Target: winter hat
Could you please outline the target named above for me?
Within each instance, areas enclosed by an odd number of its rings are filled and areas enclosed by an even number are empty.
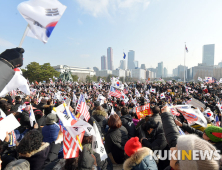
[[[58,120],[57,116],[56,115],[56,114],[51,113],[47,115],[46,120],[46,124],[49,125],[54,124],[55,121],[55,124]]]
[[[220,127],[214,126],[210,126],[206,128],[205,131],[206,135],[210,138],[211,141],[216,142],[221,142],[222,140],[222,128]]]
[[[3,52],[0,54],[0,58],[4,61],[5,61],[13,67],[11,68],[21,67],[23,64],[23,57],[24,49],[22,48],[15,48],[11,49],[7,49]]]
[[[30,170],[30,164],[27,160],[23,159],[20,159],[13,161],[8,164],[5,169],[6,170],[15,170],[13,169],[20,170]]]
[[[216,152],[216,148],[211,144],[208,141],[204,140],[193,134],[189,134],[191,135],[181,135],[177,140],[177,149],[181,151],[182,154],[182,150],[185,150],[188,154],[190,149],[192,151],[195,150],[199,150],[213,152],[211,151]],[[219,165],[217,160],[213,160],[217,158],[216,155],[213,154],[213,156],[212,160],[211,160],[207,158],[204,160],[188,160],[185,156],[185,160],[179,160],[179,164],[180,170],[185,170],[189,169],[196,170],[217,170],[219,169]],[[200,156],[198,153],[198,158],[200,158]],[[182,155],[179,157],[182,158]]]
[[[139,142],[139,138],[138,137],[134,137],[132,138],[126,142],[124,149],[126,154],[130,157],[130,156],[136,152],[137,152],[138,149],[142,148],[142,144]]]

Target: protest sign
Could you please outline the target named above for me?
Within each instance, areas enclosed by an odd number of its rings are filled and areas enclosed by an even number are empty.
[[[0,140],[4,141],[4,140],[6,136],[6,132],[10,132],[19,127],[20,125],[20,124],[14,116],[15,115],[11,114],[9,115],[0,121]]]
[[[136,107],[136,113],[138,117],[138,119],[142,118],[143,116],[147,116],[151,114],[150,109],[150,105],[148,102],[148,104],[141,106]]]
[[[198,100],[193,98],[192,98],[189,102],[188,104],[198,108],[200,109],[203,108],[205,109],[206,108],[205,104],[204,104]]]

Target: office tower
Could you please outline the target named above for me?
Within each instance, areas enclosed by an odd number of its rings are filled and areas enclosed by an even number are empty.
[[[164,77],[166,78],[168,75],[168,69],[167,71],[166,67],[164,67]]]
[[[114,69],[113,66],[113,49],[110,47],[108,47],[107,52],[107,60],[108,70],[113,70]]]
[[[146,69],[146,68],[145,64],[141,64],[141,69],[147,70]]]
[[[107,58],[104,54],[102,57],[101,55],[101,70],[107,70]]]
[[[161,63],[158,63],[158,78],[164,77],[163,76],[163,62],[159,62]]]
[[[135,69],[135,63],[134,65],[135,55],[135,51],[131,50],[128,52],[128,68],[129,70],[134,69]]]
[[[214,56],[215,46],[214,44],[210,44],[208,45],[204,45],[203,47],[203,51],[202,64],[206,64],[208,66],[213,66],[214,64]]]
[[[134,61],[134,65],[137,70],[139,67],[139,61]]]
[[[120,60],[120,69],[125,70],[126,70],[126,60]]]

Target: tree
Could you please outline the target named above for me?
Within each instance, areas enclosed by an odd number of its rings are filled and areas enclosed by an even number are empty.
[[[95,74],[92,78],[92,81],[96,82],[97,80],[97,78]]]
[[[91,82],[91,78],[88,74],[86,77],[86,82]]]
[[[78,81],[78,78],[80,78],[76,75],[72,75],[73,81],[74,82]]]
[[[23,73],[23,76],[29,80],[31,82],[38,81],[36,82],[45,81],[43,80],[47,81],[50,79],[48,78],[53,78],[53,76],[57,77],[61,74],[57,71],[52,67],[51,67],[50,63],[46,63],[42,65],[38,64],[40,63],[34,62],[32,62],[26,66],[26,69],[22,69]]]

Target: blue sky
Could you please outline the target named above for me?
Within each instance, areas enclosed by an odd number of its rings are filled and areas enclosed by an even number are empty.
[[[186,64],[189,68],[202,62],[202,46],[205,44],[216,44],[215,55],[215,65],[222,60],[222,1],[220,0],[138,0],[61,0],[60,2],[68,7],[53,32],[47,44],[43,44],[41,41],[27,37],[23,43],[23,47],[26,51],[24,55],[24,66],[33,61],[39,62],[41,64],[49,62],[53,65],[65,64],[66,65],[84,67],[92,67],[94,66],[101,67],[100,61],[102,55],[106,55],[108,47],[112,47],[114,55],[114,67],[117,68],[122,57],[123,49],[127,55],[128,50],[134,50],[139,64],[146,64],[146,67],[156,67],[158,62],[163,61],[165,67],[172,73],[172,69],[183,63],[184,51],[184,42],[186,42],[189,52],[186,56]],[[22,0],[8,0],[0,2],[0,53],[7,48],[12,48],[18,46],[27,24],[27,23],[16,9],[18,5]]]

